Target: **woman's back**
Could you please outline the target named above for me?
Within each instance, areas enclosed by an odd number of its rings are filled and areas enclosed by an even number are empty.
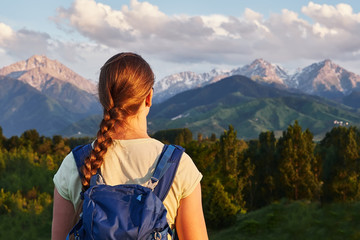
[[[101,69],[98,87],[99,99],[104,111],[103,117],[89,156],[85,158],[84,164],[81,169],[81,179],[78,174],[73,156],[69,154],[64,160],[54,179],[55,184],[52,239],[63,239],[69,231],[72,225],[72,219],[78,215],[76,210],[79,209],[81,188],[84,192],[90,185],[90,178],[97,173],[98,169],[102,171],[105,181],[110,185],[115,185],[123,183],[137,183],[144,184],[150,177],[162,149],[163,144],[149,137],[147,130],[147,118],[152,102],[154,79],[154,75],[148,63],[139,55],[132,53],[120,53],[110,58]],[[175,225],[181,239],[208,239],[202,210],[200,181],[202,176],[188,155],[184,154],[181,161],[172,186],[164,204],[168,211],[168,220],[171,226]]]
[[[101,167],[101,172],[107,185],[128,184],[139,184],[145,186],[153,173],[164,145],[156,139],[148,138],[139,138],[141,139],[121,140],[115,140],[112,145],[108,150],[104,163]],[[190,195],[199,183],[202,177],[201,173],[197,169],[190,157],[185,152],[182,157],[171,188],[163,203],[168,212],[167,218],[170,226],[174,229],[175,220],[179,206],[180,200]],[[80,201],[81,183],[75,162],[71,153],[65,159],[60,168],[54,177],[54,182],[57,188],[65,198],[71,199],[75,208],[80,207]]]

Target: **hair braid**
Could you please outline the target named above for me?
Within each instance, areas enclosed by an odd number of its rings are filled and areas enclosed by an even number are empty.
[[[113,135],[117,132],[119,128],[125,128],[127,116],[135,115],[152,87],[154,83],[154,75],[149,65],[138,55],[131,53],[122,53],[114,56],[107,61],[101,69],[99,80],[99,98],[104,110],[104,114],[90,155],[85,159],[85,163],[82,168],[83,178],[81,179],[84,192],[90,185],[90,180],[91,176],[96,174],[97,170],[100,168],[104,161],[105,155],[108,149],[112,145],[113,139]]]

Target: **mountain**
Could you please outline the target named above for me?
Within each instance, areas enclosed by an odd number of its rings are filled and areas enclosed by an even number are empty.
[[[75,122],[90,115],[96,114],[102,112],[95,93],[96,89],[96,85],[90,81],[82,77],[57,61],[51,60],[44,56],[39,56],[35,55],[24,61],[18,62],[0,69],[1,82],[0,89],[3,97],[0,100],[0,111],[4,114],[0,119],[0,124],[3,128],[5,136],[17,135],[28,129],[34,128],[44,135],[58,134],[63,129]]]
[[[168,99],[178,93],[191,89],[201,87],[219,80],[229,76],[242,75],[250,78],[255,81],[264,85],[270,85],[278,88],[320,96],[335,100],[346,102],[341,99],[349,94],[353,91],[360,91],[360,76],[350,72],[329,60],[325,60],[317,63],[312,64],[302,69],[291,75],[286,70],[279,66],[268,62],[262,59],[256,59],[250,64],[229,71],[223,70],[212,71],[208,73],[197,74],[192,72],[185,72],[168,76],[157,82],[155,86],[156,94],[160,94],[154,102],[159,103]]]
[[[99,125],[102,120],[102,115],[100,114],[94,114],[96,115],[91,115],[72,123],[65,128],[58,132],[57,134],[70,137],[75,137],[92,136],[96,136],[97,132],[99,129]]]
[[[50,60],[45,56],[35,55],[24,61],[20,61],[0,69],[0,75],[6,76],[15,79],[22,81],[28,84],[41,92],[52,86],[49,82],[50,80],[57,79],[57,80],[69,83],[89,93],[96,94],[96,85],[90,81],[82,77],[65,66],[59,62],[55,60]]]
[[[223,78],[228,76],[229,73],[225,71],[219,71],[214,69],[208,73],[198,74],[190,71],[186,72],[182,72],[175,74],[170,75],[164,78],[160,81],[156,81],[154,87],[155,95],[153,99],[154,103],[159,103],[181,92],[191,89],[203,86],[219,80]]]
[[[89,114],[99,110],[99,106],[96,94],[96,85],[90,81],[77,74],[62,64],[55,60],[51,60],[44,56],[35,55],[26,60],[18,62],[2,68],[0,70],[0,75],[2,75],[12,79],[21,81],[33,87],[50,98],[55,99],[62,105],[70,111],[77,113]]]
[[[243,75],[257,81],[266,83],[270,84],[285,85],[284,81],[289,77],[287,73],[284,69],[277,65],[272,64],[262,59],[256,59],[250,64],[240,68],[232,70],[230,74],[231,76],[236,75]]]
[[[342,99],[343,104],[344,104],[351,107],[356,108],[360,108],[360,91],[353,91],[352,93],[346,96]]]
[[[315,63],[299,71],[292,76],[288,82],[289,87],[295,88],[305,93],[336,99],[336,98],[348,95],[354,90],[360,90],[360,76],[348,71],[327,59],[321,62]]]
[[[261,83],[268,85],[273,85],[279,87],[286,87],[284,83],[289,77],[286,71],[279,66],[270,63],[262,59],[256,59],[250,64],[230,71],[224,70],[218,70],[214,69],[207,73],[198,74],[193,72],[183,72],[167,76],[159,81],[156,82],[154,87],[156,94],[154,97],[154,102],[157,103],[163,102],[176,94],[184,91],[200,87],[213,83],[230,76],[239,75],[243,75]]]
[[[260,84],[244,76],[232,76],[211,84],[207,85],[203,87],[182,92],[162,103],[153,106],[149,115],[149,130],[153,132],[162,129],[180,128],[187,127],[195,134],[200,132],[205,136],[209,136],[213,133],[220,135],[227,129],[229,124],[232,124],[238,132],[239,137],[248,139],[257,138],[259,133],[269,130],[279,134],[297,119],[304,129],[308,128],[315,134],[318,139],[321,137],[334,126],[334,120],[338,121],[347,122],[354,126],[360,122],[360,115],[344,105],[315,96],[292,93],[288,91]]]

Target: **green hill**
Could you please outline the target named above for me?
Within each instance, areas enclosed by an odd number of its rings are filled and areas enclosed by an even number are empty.
[[[26,130],[31,129],[37,129],[42,134],[50,135],[54,134],[57,128],[63,128],[73,121],[77,120],[79,114],[72,114],[57,101],[41,93],[35,89],[21,81],[0,77],[1,88],[0,89],[0,108],[1,112],[0,121],[5,136],[19,135]]]
[[[261,85],[244,76],[233,76],[202,88],[187,91],[177,95],[165,102],[152,107],[149,117],[149,129],[154,132],[163,129],[181,128],[185,127],[190,129],[195,135],[199,132],[206,136],[210,136],[213,132],[219,136],[231,124],[236,128],[239,137],[247,139],[256,138],[260,132],[267,131],[273,131],[279,134],[296,120],[305,128],[309,128],[314,134],[316,139],[322,138],[324,134],[332,128],[335,120],[356,125],[360,124],[360,114],[348,107],[319,97],[295,93],[267,86]]]
[[[322,206],[317,203],[311,203],[304,201],[288,202],[284,201],[282,202],[273,204],[256,211],[251,212],[244,215],[239,215],[236,224],[226,229],[218,231],[209,231],[209,238],[212,240],[225,240],[229,239],[234,240],[290,240],[317,240],[321,239],[334,240],[351,240],[360,239],[360,218],[358,213],[360,210],[360,202],[344,204],[346,203],[334,203]]]
[[[46,91],[41,92],[29,85],[21,81],[2,76],[0,76],[0,110],[2,114],[0,116],[0,125],[3,129],[4,135],[7,136],[19,135],[23,132],[30,129],[35,129],[41,134],[49,136],[56,134],[61,130],[73,123],[88,116],[100,112],[100,106],[96,97],[68,83],[61,83],[61,81],[52,80],[53,84]]]
[[[99,125],[102,119],[102,115],[96,114],[98,115],[92,115],[81,120],[73,123],[69,125],[65,128],[59,131],[57,134],[64,136],[71,137],[87,137],[87,136],[91,137],[96,136],[96,134],[99,128]]]

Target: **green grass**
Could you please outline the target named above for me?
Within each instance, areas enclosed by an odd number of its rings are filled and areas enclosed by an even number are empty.
[[[256,211],[250,212],[244,215],[239,215],[236,224],[226,229],[217,231],[213,230],[209,230],[209,236],[211,240],[238,239],[245,240],[249,239],[254,240],[310,240],[312,239],[317,240],[321,239],[332,240],[351,240],[360,239],[360,202],[350,203],[334,203],[322,206],[318,203],[312,203],[305,201],[299,201],[293,202],[281,201],[283,202],[273,204]]]

